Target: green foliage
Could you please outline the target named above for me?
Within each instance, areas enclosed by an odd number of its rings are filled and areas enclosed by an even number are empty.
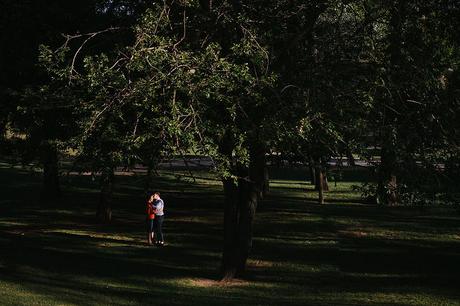
[[[68,80],[67,88],[72,92],[68,99],[74,102],[74,113],[80,132],[72,139],[72,145],[84,160],[99,162],[107,155],[114,165],[128,164],[132,161],[142,160],[143,151],[159,146],[165,155],[179,154],[192,149],[215,158],[218,171],[225,176],[227,161],[217,153],[218,141],[228,128],[234,134],[234,157],[244,165],[248,160],[247,151],[248,141],[264,123],[254,126],[255,114],[266,107],[269,100],[263,93],[275,81],[274,74],[256,75],[249,63],[257,69],[266,63],[266,51],[257,44],[254,37],[247,35],[231,47],[231,53],[224,55],[218,42],[208,42],[204,48],[194,49],[194,42],[176,40],[172,20],[177,17],[170,11],[172,7],[159,5],[147,11],[133,29],[134,42],[121,50],[85,56],[81,70],[75,62],[78,52],[65,47],[54,52],[42,47],[41,59],[46,65],[48,72],[61,82]],[[93,165],[95,171],[101,166]]]
[[[148,164],[165,156],[182,155],[186,152],[208,155],[215,161],[216,171],[224,177],[233,176],[231,169],[237,163],[248,166],[251,147],[262,147],[284,159],[306,163],[326,163],[330,157],[359,155],[373,162],[387,152],[393,161],[376,173],[394,172],[405,189],[422,190],[419,173],[429,176],[431,185],[441,181],[440,193],[447,192],[457,170],[459,128],[456,111],[459,106],[458,79],[459,47],[455,28],[457,7],[445,1],[417,3],[374,1],[259,1],[226,2],[216,5],[199,1],[153,2],[143,14],[134,15],[143,4],[130,5],[115,1],[99,5],[99,14],[132,15],[138,21],[129,27],[111,27],[88,33],[68,35],[62,48],[40,47],[40,61],[49,78],[38,92],[28,94],[17,110],[37,126],[42,122],[34,108],[38,96],[41,105],[50,105],[50,101],[62,101],[69,109],[58,111],[62,120],[56,126],[66,126],[66,136],[46,136],[75,150],[84,168],[98,170],[105,159],[117,166],[127,166],[140,162]],[[433,165],[447,165],[449,179],[439,179],[445,173]],[[222,154],[222,142],[229,142],[232,153]],[[15,121],[21,126],[25,119]]]

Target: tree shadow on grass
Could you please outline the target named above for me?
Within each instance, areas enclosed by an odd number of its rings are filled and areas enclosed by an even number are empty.
[[[163,277],[174,275],[180,277],[190,276],[201,277],[209,277],[215,272],[208,268],[210,262],[215,262],[216,258],[209,254],[195,252],[200,248],[183,248],[179,246],[172,246],[161,248],[157,248],[140,244],[136,241],[128,240],[90,237],[77,235],[57,233],[18,235],[2,233],[0,237],[8,246],[2,248],[1,259],[5,267],[13,272],[22,267],[32,267],[45,271],[73,275],[78,275],[122,278],[127,275],[148,276],[154,271],[156,276]]]
[[[265,293],[272,292],[271,287],[258,289],[246,286],[240,289],[197,288],[181,283],[180,280],[201,279],[215,279],[216,273],[215,268],[220,257],[209,251],[205,245],[186,248],[182,246],[161,248],[143,247],[115,247],[101,248],[98,244],[118,242],[105,238],[84,238],[77,235],[56,234],[19,236],[1,234],[0,240],[9,242],[0,257],[2,265],[1,272],[3,281],[18,283],[23,287],[40,295],[48,295],[59,301],[81,304],[81,303],[124,304],[129,300],[137,304],[149,303],[149,299],[161,299],[162,303],[186,305],[202,303],[212,303],[219,299],[219,304],[232,304],[236,302],[247,305],[258,305]],[[249,280],[256,282],[268,282],[276,278],[270,278],[270,274],[264,272]],[[296,275],[295,270],[287,271],[283,278],[294,283]],[[274,302],[280,298],[276,296],[265,296],[262,300]],[[310,282],[315,278],[309,277]]]
[[[274,192],[261,204],[256,218],[254,248],[251,255],[246,279],[251,284],[238,288],[200,288],[182,282],[192,279],[216,280],[222,243],[222,198],[219,186],[192,185],[167,178],[158,180],[156,187],[165,195],[167,208],[165,227],[168,246],[164,248],[145,247],[144,219],[145,199],[137,177],[119,177],[114,206],[114,222],[110,225],[99,225],[93,220],[97,201],[97,186],[86,177],[78,178],[78,187],[64,186],[72,196],[66,196],[62,207],[33,206],[26,201],[28,194],[19,194],[22,190],[10,183],[8,213],[0,217],[0,272],[4,281],[17,284],[36,292],[50,295],[70,303],[109,304],[151,304],[153,298],[169,304],[213,303],[220,295],[219,304],[276,304],[282,300],[283,304],[361,304],[357,302],[341,300],[339,294],[392,292],[406,294],[431,290],[434,296],[442,294],[453,295],[459,269],[453,268],[459,257],[458,244],[454,241],[433,240],[433,235],[458,233],[458,218],[438,216],[434,218],[401,210],[385,210],[369,205],[351,205],[342,203],[319,205],[302,197],[301,192]],[[385,237],[390,231],[406,236],[399,239]],[[367,234],[374,230],[379,232],[375,238]],[[417,234],[426,235],[426,239],[413,238]],[[31,177],[29,183],[34,184],[36,178]],[[16,179],[25,178],[23,174],[18,174]],[[323,295],[324,300],[315,300]],[[363,234],[349,236],[355,232]]]
[[[448,242],[427,240],[423,242],[416,243],[411,240],[364,238],[359,239],[341,238],[341,244],[340,257],[341,269],[346,272],[392,273],[397,272],[401,273],[442,274],[450,274],[454,275],[460,273],[460,265],[457,264],[460,257],[460,242]]]

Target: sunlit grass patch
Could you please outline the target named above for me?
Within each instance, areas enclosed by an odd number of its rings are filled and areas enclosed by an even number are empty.
[[[217,288],[217,289],[237,287],[246,287],[251,285],[251,282],[239,279],[237,279],[230,281],[223,281],[211,279],[200,278],[194,278],[190,279],[188,278],[184,278],[186,279],[173,280],[181,285],[186,287],[199,288]]]
[[[95,238],[104,239],[108,239],[117,241],[132,242],[137,241],[136,239],[130,236],[125,235],[101,233],[95,232],[67,229],[53,229],[49,230],[45,230],[42,232],[47,233],[55,234],[55,233],[71,235],[88,238],[88,239]]]
[[[5,220],[0,220],[0,227],[4,227],[19,226],[24,226],[28,224],[24,222],[13,221]]]

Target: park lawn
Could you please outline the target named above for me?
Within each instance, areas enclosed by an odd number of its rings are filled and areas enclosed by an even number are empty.
[[[56,203],[40,203],[37,199],[40,186],[39,174],[0,163],[0,183],[2,194],[0,201],[0,305],[141,305],[145,304],[192,305],[383,305],[460,305],[460,292],[458,288],[460,277],[460,216],[456,211],[404,208],[384,209],[360,203],[359,195],[350,190],[355,182],[338,182],[326,196],[326,205],[316,205],[316,193],[305,181],[277,178],[272,181],[270,194],[260,205],[256,216],[253,249],[245,278],[229,283],[220,283],[217,278],[222,241],[223,202],[220,183],[207,173],[198,173],[194,179],[187,175],[163,171],[156,181],[157,190],[161,190],[167,206],[165,228],[167,247],[159,248],[146,246],[143,223],[144,217],[143,185],[141,176],[118,176],[116,189],[112,225],[95,224],[94,214],[98,197],[97,183],[88,176],[63,176],[64,199]]]

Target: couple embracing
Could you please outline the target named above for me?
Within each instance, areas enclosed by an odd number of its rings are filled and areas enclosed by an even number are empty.
[[[147,224],[148,244],[151,245],[155,243],[158,246],[163,246],[164,242],[162,230],[162,226],[164,218],[164,203],[160,196],[160,192],[156,192],[149,195],[147,202]]]

